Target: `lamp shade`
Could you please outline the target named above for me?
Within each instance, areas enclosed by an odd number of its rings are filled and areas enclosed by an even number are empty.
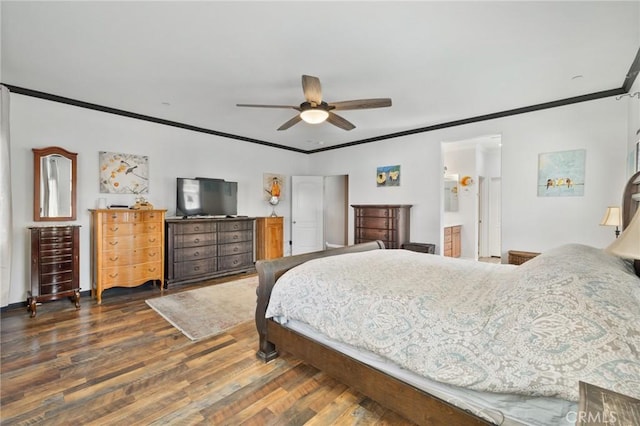
[[[601,221],[600,225],[607,226],[619,226],[622,224],[621,217],[621,211],[620,207],[616,206],[609,206],[606,211],[604,216]]]
[[[623,231],[619,238],[618,238],[604,250],[608,252],[623,258],[632,259],[640,259],[640,208],[638,208],[629,224]]]

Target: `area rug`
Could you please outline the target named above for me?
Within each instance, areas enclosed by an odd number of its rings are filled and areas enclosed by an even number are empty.
[[[256,302],[256,290],[258,283],[258,276],[253,276],[225,283],[207,286],[170,295],[145,300],[148,305],[191,340],[196,341],[217,335],[241,323],[252,320],[255,314]]]

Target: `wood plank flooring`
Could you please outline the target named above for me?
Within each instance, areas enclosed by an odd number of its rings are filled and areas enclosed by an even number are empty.
[[[405,419],[311,367],[286,354],[267,364],[255,358],[257,335],[253,321],[242,324],[223,334],[198,342],[192,342],[146,305],[145,299],[160,296],[160,291],[149,284],[135,289],[113,289],[105,291],[102,305],[98,305],[88,297],[82,297],[80,309],[76,310],[72,303],[65,300],[46,303],[38,307],[37,316],[30,319],[25,307],[2,311],[0,329],[0,422],[4,425],[165,425],[169,424],[244,425],[413,425]],[[204,285],[200,283],[174,287],[164,292],[170,294]],[[205,285],[215,285],[238,277],[228,277],[210,281]]]

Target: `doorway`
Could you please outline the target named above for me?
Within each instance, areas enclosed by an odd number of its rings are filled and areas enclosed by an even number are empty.
[[[347,245],[348,219],[348,175],[337,175],[335,176],[292,176],[291,231],[291,251],[292,255],[322,250],[328,247]]]
[[[490,259],[494,261],[500,261],[501,251],[501,166],[501,135],[489,135],[466,140],[441,142],[441,155],[443,163],[443,186],[447,181],[447,177],[458,176],[457,210],[441,208],[441,227],[461,225],[461,258],[480,260]]]

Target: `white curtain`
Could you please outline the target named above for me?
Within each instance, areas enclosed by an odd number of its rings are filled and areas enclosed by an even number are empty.
[[[12,220],[10,150],[9,113],[9,90],[4,86],[0,86],[0,306],[5,306],[9,304],[10,299],[12,251]]]

